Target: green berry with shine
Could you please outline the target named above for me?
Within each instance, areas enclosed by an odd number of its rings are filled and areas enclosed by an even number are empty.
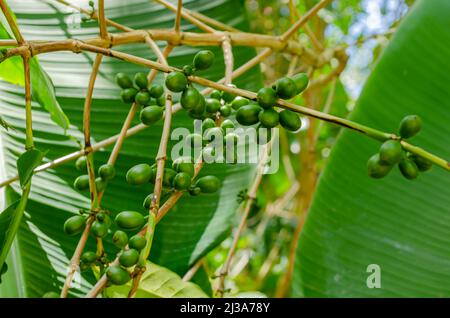
[[[85,219],[83,216],[77,215],[69,218],[65,221],[64,226],[64,232],[68,235],[75,235],[83,231],[85,227]]]
[[[106,189],[107,183],[108,182],[104,180],[100,177],[98,177],[95,179],[95,183],[97,192],[102,192]]]
[[[152,85],[148,87],[148,89],[150,96],[156,99],[160,97],[164,94],[164,88],[162,85],[158,84],[152,84]]]
[[[143,124],[149,126],[157,122],[163,117],[164,109],[160,107],[156,106],[149,106],[141,110],[140,115],[140,119]]]
[[[133,87],[133,83],[131,79],[127,74],[123,73],[117,73],[115,77],[115,80],[118,86],[122,88],[122,89],[131,88]]]
[[[163,180],[162,181],[163,186],[167,187],[171,187],[172,184],[174,179],[177,174],[178,173],[174,170],[170,168],[164,168]]]
[[[138,164],[129,169],[126,175],[126,180],[129,184],[134,185],[142,185],[148,183],[150,179],[152,174],[152,170],[150,166],[148,164],[144,163],[142,164]]]
[[[192,196],[197,196],[201,194],[201,189],[198,187],[191,187],[189,190],[189,194]]]
[[[210,118],[207,118],[203,120],[202,125],[202,131],[206,131],[207,129],[214,128],[216,125],[214,120]]]
[[[221,106],[219,110],[220,114],[224,117],[227,117],[231,115],[232,111],[231,107],[227,105],[222,105],[224,106]]]
[[[190,110],[197,106],[198,103],[200,103],[201,95],[197,89],[191,86],[188,86],[183,92],[181,96],[180,103],[183,108],[187,110]]]
[[[399,164],[399,168],[401,173],[406,179],[411,180],[415,179],[417,178],[419,174],[419,170],[415,162],[412,160],[408,158],[404,158]]]
[[[147,89],[148,83],[147,75],[146,74],[142,72],[138,72],[137,74],[136,72],[134,79],[134,83],[138,88],[143,89]]]
[[[194,74],[194,70],[193,66],[188,64],[189,65],[184,65],[183,68],[183,72],[186,76],[190,76]]]
[[[131,248],[139,251],[143,249],[146,245],[146,240],[143,236],[137,235],[135,235],[131,237],[129,241],[129,247]]]
[[[188,81],[185,75],[181,72],[172,72],[166,77],[165,84],[168,89],[173,92],[182,92],[186,87],[188,83]]]
[[[139,257],[139,252],[136,250],[131,248],[122,252],[119,257],[119,262],[122,266],[126,267],[130,267],[135,265],[138,261]]]
[[[172,184],[175,189],[179,191],[183,191],[189,189],[189,188],[191,184],[191,177],[189,174],[182,172],[180,172],[176,174],[173,180],[173,184]]]
[[[114,178],[116,173],[114,166],[111,164],[105,164],[101,166],[100,167],[98,171],[99,176],[104,180],[108,181]]]
[[[216,99],[220,101],[222,98],[222,92],[217,90],[213,90],[209,96],[211,98]]]
[[[141,227],[145,222],[144,216],[141,213],[133,211],[123,211],[116,215],[115,221],[118,227],[124,230],[130,231],[135,230]]]
[[[87,175],[82,175],[78,177],[77,177],[74,182],[74,188],[79,191],[84,191],[89,189],[89,176]]]
[[[275,88],[277,95],[278,96],[283,99],[290,99],[295,96],[297,91],[297,87],[295,83],[292,79],[287,77],[284,77],[280,79],[275,83]]]
[[[202,193],[213,193],[217,191],[220,187],[221,183],[219,179],[215,176],[209,175],[211,176],[205,176],[198,179],[195,185],[197,187],[199,187]]]
[[[255,124],[259,122],[259,114],[262,110],[262,109],[259,105],[255,104],[248,104],[250,105],[246,105],[239,108],[236,114],[236,119],[238,123],[245,126],[249,126]]]
[[[416,115],[409,115],[405,117],[404,117],[401,122],[400,124],[399,131],[401,137],[406,139],[412,137],[418,133],[421,129],[422,125],[422,121],[420,117]]]
[[[150,95],[148,92],[144,91],[141,91],[137,93],[135,97],[135,102],[138,104],[142,106],[146,106],[149,104],[150,100]]]
[[[215,113],[219,110],[222,105],[221,104],[217,99],[207,98],[205,101],[205,106],[206,112],[211,113]]]
[[[164,95],[156,99],[156,104],[161,107],[165,106],[166,101],[166,97]]]
[[[275,110],[273,108],[269,108],[264,110],[259,113],[259,120],[262,126],[266,128],[272,128],[278,125],[280,118],[279,113]]]
[[[239,96],[238,96],[231,102],[231,107],[235,110],[237,110],[241,107],[249,104],[249,100],[243,97]]]
[[[120,96],[123,102],[129,104],[133,103],[135,101],[135,97],[138,92],[135,88],[126,88],[122,90]]]
[[[432,167],[432,163],[428,160],[420,156],[416,155],[411,155],[410,157],[415,163],[420,172],[424,172],[430,170]]]
[[[191,178],[193,177],[195,173],[195,169],[194,164],[193,164],[191,159],[187,157],[180,157],[182,158],[178,158],[173,162],[172,167],[175,171],[179,173],[182,172],[187,173]]]
[[[379,154],[377,153],[370,158],[367,163],[367,167],[369,176],[373,178],[378,179],[385,177],[390,171],[392,167],[392,165],[388,165],[384,164],[381,162]]]
[[[383,143],[380,148],[379,153],[381,162],[388,165],[393,165],[399,162],[402,158],[404,153],[402,148],[400,142],[393,140],[388,140]]]
[[[293,112],[289,110],[284,110],[279,113],[279,121],[282,127],[283,127],[288,130],[292,131],[296,131],[301,128],[301,122],[300,118],[297,113]]]
[[[108,268],[106,272],[107,277],[109,282],[110,282],[114,285],[123,285],[130,281],[131,277],[128,271],[117,265],[113,265]]]
[[[118,230],[113,234],[112,240],[113,244],[117,247],[121,249],[125,247],[127,245],[128,241],[128,236],[124,231]]]
[[[104,222],[94,221],[92,224],[91,229],[91,233],[96,237],[101,238],[105,237],[108,233],[109,226],[108,224]]]
[[[76,160],[75,165],[76,169],[83,172],[87,171],[87,160],[85,156],[81,156],[83,157],[80,157]]]
[[[290,78],[295,82],[297,90],[296,91],[296,95],[297,95],[303,92],[307,87],[309,83],[309,79],[307,74],[305,73],[299,73],[295,75]]]
[[[84,263],[89,264],[93,263],[97,260],[97,256],[95,252],[91,251],[86,251],[88,252],[84,252],[81,257],[81,261]]]
[[[272,107],[276,104],[277,98],[277,92],[273,89],[269,87],[265,87],[260,89],[257,94],[257,100],[260,106],[265,109],[268,109]]]
[[[224,132],[225,132],[228,130],[226,129],[231,130],[235,128],[235,124],[229,119],[224,120],[221,124],[221,127]]]
[[[214,53],[208,50],[204,50],[197,52],[197,53],[194,57],[193,64],[195,69],[198,70],[205,70],[209,68],[213,63],[215,58]]]

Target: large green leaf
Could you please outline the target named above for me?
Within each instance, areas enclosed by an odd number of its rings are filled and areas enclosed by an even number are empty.
[[[378,150],[379,144],[353,132],[345,131],[340,137],[330,156],[329,164],[322,175],[312,207],[304,227],[298,246],[293,285],[293,296],[357,297],[423,296],[450,297],[450,174],[437,166],[414,181],[405,180],[396,168],[387,178],[380,180],[370,179],[366,173],[366,160]],[[445,158],[450,159],[450,86],[450,2],[445,0],[423,0],[418,2],[401,25],[366,84],[352,117],[356,121],[387,131],[396,131],[401,118],[408,114],[417,114],[423,119],[424,127],[420,135],[414,138],[413,142]],[[369,264],[379,264],[381,272],[381,288],[367,288],[366,281],[371,273],[366,271]]]
[[[29,203],[10,262],[17,264],[15,274],[5,275],[5,281],[0,287],[0,296],[40,296],[47,291],[61,288],[67,265],[76,245],[77,238],[64,236],[62,228],[64,221],[80,209],[90,207],[87,193],[80,194],[71,187],[74,179],[80,174],[71,163],[35,175]],[[195,197],[183,197],[178,204],[157,226],[154,244],[150,257],[152,261],[183,275],[189,267],[219,243],[229,233],[237,203],[236,198],[239,191],[248,186],[253,167],[249,165],[207,165],[200,174],[215,174],[224,181],[220,193]],[[85,94],[94,56],[90,54],[75,54],[67,52],[40,55],[40,63],[49,74],[55,84],[58,101],[72,122],[68,134],[82,141],[82,111]],[[98,27],[95,21],[78,25],[80,17],[64,6],[52,1],[36,1],[22,0],[12,2],[11,6],[27,39],[51,39],[82,38],[98,36]],[[151,185],[139,188],[129,186],[125,181],[126,171],[135,164],[143,162],[153,162],[160,138],[162,123],[158,124],[126,140],[116,166],[117,176],[109,185],[103,201],[103,207],[115,213],[125,209],[143,211],[142,202],[151,190]],[[92,133],[93,143],[118,133],[129,107],[119,101],[119,89],[114,83],[114,74],[121,71],[131,74],[146,69],[110,58],[105,58],[97,78],[92,113]],[[2,134],[7,176],[16,175],[16,160],[23,148],[24,126],[23,88],[1,82],[0,115],[18,130]],[[134,28],[173,28],[174,14],[161,6],[145,0],[126,1],[112,0],[107,3],[106,16]],[[51,160],[79,149],[78,143],[71,137],[62,135],[47,113],[33,103],[33,123],[36,145],[39,149],[50,149],[45,160]],[[199,11],[244,30],[248,27],[244,17],[236,12],[243,12],[243,2],[236,0],[200,0],[196,1],[183,1],[187,8]],[[180,47],[175,49],[169,60],[170,64],[180,67],[190,62],[198,48]],[[262,85],[259,70],[255,68],[236,81],[237,85],[253,90]],[[222,53],[219,48],[214,48],[216,60],[211,70],[201,74],[212,79],[222,78],[224,70]],[[116,49],[148,58],[156,59],[145,44],[123,46]],[[255,55],[255,49],[238,47],[233,49],[236,68]],[[183,113],[178,113],[174,118],[174,127],[192,127],[192,120]],[[72,295],[78,295],[87,290],[93,281],[88,274],[74,291]],[[95,154],[95,167],[106,162],[112,147]],[[183,22],[182,29],[192,31],[198,30]],[[107,241],[107,248],[111,255],[117,252]],[[19,184],[15,183],[11,192],[19,192]],[[92,238],[88,243],[88,249],[95,249]],[[10,192],[8,202],[16,197]],[[14,288],[22,281],[24,288]],[[133,124],[140,122],[137,115]],[[156,80],[162,82],[161,74]]]
[[[207,298],[208,296],[202,291],[200,287],[190,282],[185,282],[176,274],[165,268],[149,262],[147,262],[145,271],[141,278],[140,284],[135,296],[137,298]],[[126,298],[131,286],[131,282],[121,286],[113,286],[106,289],[106,296],[114,298]]]

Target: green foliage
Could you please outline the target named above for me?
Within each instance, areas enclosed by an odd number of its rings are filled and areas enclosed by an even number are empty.
[[[368,179],[363,168],[364,162],[380,145],[350,131],[344,131],[333,150],[321,179],[298,245],[292,289],[292,296],[345,297],[434,297],[450,295],[449,280],[450,230],[448,223],[450,200],[448,172],[435,168],[412,183],[402,177],[397,169],[387,178],[380,180]],[[417,114],[423,119],[424,130],[414,139],[415,143],[445,158],[450,158],[450,150],[448,146],[450,94],[445,84],[450,81],[450,49],[445,43],[450,42],[450,2],[443,0],[424,0],[417,3],[399,28],[368,81],[350,119],[387,131],[394,131],[403,117],[408,114]],[[378,264],[381,269],[381,288],[368,289],[365,281],[370,274],[366,271],[368,264]]]

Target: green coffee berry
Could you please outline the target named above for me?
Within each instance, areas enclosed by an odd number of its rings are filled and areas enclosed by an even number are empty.
[[[93,263],[97,260],[97,256],[95,252],[89,251],[87,251],[82,254],[81,258],[80,258],[83,263],[89,264]]]
[[[182,157],[177,159],[173,162],[172,167],[175,171],[179,173],[182,172],[186,173],[192,177],[194,176],[195,172],[195,167],[190,158]]]
[[[400,161],[399,166],[400,171],[403,176],[407,179],[412,180],[417,178],[419,173],[418,167],[414,161],[408,158],[405,158]]]
[[[211,176],[207,176],[199,178],[196,183],[195,186],[200,188],[201,192],[204,193],[213,193],[217,191],[220,187],[220,180],[215,176],[209,175]]]
[[[89,189],[89,176],[87,175],[82,175],[78,177],[77,177],[74,182],[74,188],[79,191],[84,191]]]
[[[225,92],[222,92],[222,99],[227,103],[231,103],[236,97],[237,96],[231,93],[227,92],[223,91]],[[227,86],[234,88],[236,88],[236,86],[232,84],[227,84]]]
[[[172,184],[175,189],[179,191],[183,191],[188,189],[190,187],[191,183],[191,177],[189,174],[182,172],[180,172],[175,175],[175,176]]]
[[[279,121],[280,121],[280,117],[278,112],[272,108],[270,108],[264,110],[260,112],[258,117],[260,122],[263,127],[268,128],[272,128],[278,125]]]
[[[403,150],[399,142],[394,140],[388,140],[382,144],[379,151],[380,157],[381,162],[388,165],[393,165],[399,162],[402,158],[403,154]]]
[[[381,162],[379,154],[378,153],[369,158],[367,165],[368,173],[370,177],[377,179],[385,177],[390,171],[392,167],[392,165],[386,165]]]
[[[113,265],[108,268],[106,272],[108,280],[113,284],[116,285],[123,285],[127,283],[127,282],[131,280],[131,277],[128,271],[124,269],[117,265]]]
[[[274,90],[275,89],[278,96],[283,99],[290,99],[296,95],[297,87],[295,82],[291,79],[287,77],[283,77],[276,82],[274,86]]]
[[[221,127],[224,132],[228,131],[226,130],[228,129],[230,130],[235,128],[235,124],[231,120],[227,119],[225,120],[221,123]]]
[[[138,92],[135,88],[126,88],[122,90],[120,96],[123,102],[126,103],[130,104],[134,102],[135,101],[135,97]]]
[[[220,110],[221,105],[220,101],[217,100],[217,99],[207,98],[206,101],[205,106],[206,112],[211,113],[215,113]]]
[[[119,262],[122,266],[126,267],[130,267],[135,265],[138,261],[139,257],[139,252],[136,250],[131,248],[122,252],[119,257]]]
[[[107,181],[113,179],[116,173],[115,170],[114,166],[111,164],[105,164],[99,167],[98,173],[99,175],[102,179]]]
[[[81,156],[83,157],[79,157],[76,161],[75,164],[76,169],[80,171],[85,172],[87,169],[87,160],[85,156]]]
[[[189,190],[189,194],[192,196],[197,196],[201,193],[201,189],[198,187],[191,187]]]
[[[151,167],[147,164],[143,163],[144,164],[140,164],[136,165],[129,169],[126,175],[126,179],[129,184],[134,185],[141,185],[149,182],[152,172],[152,171]]]
[[[196,70],[204,70],[209,68],[213,63],[215,58],[214,53],[208,50],[204,50],[197,52],[197,53],[194,57],[193,64]]]
[[[131,88],[133,87],[133,83],[130,77],[124,73],[117,73],[115,79],[116,82],[118,86],[122,88],[122,89]]]
[[[189,114],[193,116],[196,118],[201,117],[204,113],[206,109],[206,101],[203,95],[200,95],[199,98],[199,102],[193,107],[189,110]]]
[[[243,97],[239,96],[238,96],[231,102],[231,107],[235,110],[237,110],[241,107],[249,104],[249,100]]]
[[[97,177],[95,180],[95,184],[97,192],[102,192],[106,189],[107,183],[108,182],[104,180],[100,177]]]
[[[267,87],[266,88],[262,88],[258,91],[257,96],[257,100],[259,104],[262,108],[267,109],[273,107],[276,103],[277,97],[277,93],[274,89]]]
[[[211,98],[216,99],[220,101],[222,97],[222,92],[221,92],[217,90],[213,90],[209,96]]]
[[[222,105],[224,106],[221,106],[219,110],[220,114],[224,117],[226,117],[230,116],[232,111],[231,107],[227,105]]]
[[[179,72],[172,72],[166,77],[165,84],[166,86],[170,91],[175,92],[182,92],[186,87],[188,83],[186,76],[183,73]]]
[[[137,93],[135,97],[135,102],[140,105],[143,106],[147,106],[150,101],[150,94],[147,92],[141,91]]]
[[[191,86],[186,88],[183,92],[181,96],[180,103],[183,108],[187,110],[193,109],[200,101],[200,94],[197,89]]]
[[[421,129],[422,125],[422,121],[420,117],[416,115],[409,115],[405,117],[401,120],[399,131],[401,137],[406,139],[412,137],[418,133]]]
[[[71,217],[65,221],[64,226],[64,232],[68,235],[75,235],[83,231],[83,230],[85,226],[85,219],[83,216],[77,215]]]
[[[296,131],[301,128],[301,121],[297,113],[293,112],[289,110],[284,110],[279,113],[279,121],[282,127],[283,127],[288,130],[292,131]]]
[[[262,109],[259,105],[255,104],[248,104],[250,105],[246,105],[239,108],[236,114],[236,119],[239,124],[246,126],[252,125],[258,123],[259,119],[259,114],[262,110]]]
[[[161,106],[159,107],[165,106],[166,101],[166,97],[164,95],[156,99],[156,102],[157,106]]]
[[[183,68],[183,72],[186,76],[190,76],[194,74],[194,69],[192,65],[184,65]]]
[[[210,118],[207,118],[203,120],[202,125],[202,131],[206,131],[208,129],[215,127],[216,125],[214,120]]]
[[[146,245],[146,240],[143,236],[137,235],[135,235],[131,237],[129,241],[129,247],[139,251],[143,249]]]
[[[149,126],[157,122],[163,117],[164,109],[160,107],[156,106],[149,106],[141,110],[140,115],[140,119],[143,124]]]
[[[156,99],[160,97],[164,94],[164,87],[161,85],[157,84],[153,84],[148,88],[150,96]]]
[[[96,237],[101,238],[106,236],[108,232],[109,227],[107,223],[95,221],[92,224],[91,229],[91,233]]]
[[[295,82],[297,90],[296,91],[296,95],[297,95],[303,92],[307,87],[309,83],[309,79],[307,74],[305,73],[299,73],[295,75],[290,78]]]
[[[170,168],[164,168],[163,178],[162,182],[163,186],[167,187],[171,187],[172,184],[174,179],[177,174],[178,173],[174,170]]]
[[[112,240],[113,244],[117,247],[121,249],[125,247],[127,245],[128,241],[128,236],[124,231],[118,230],[113,234]]]
[[[117,226],[124,230],[128,230],[131,231],[137,229],[142,226],[145,222],[144,216],[141,213],[133,211],[123,211],[118,214],[115,219]]]
[[[134,79],[134,83],[138,88],[143,89],[147,89],[148,83],[147,76],[145,73],[141,72],[137,73],[136,72]]]
[[[432,163],[428,160],[420,156],[416,155],[411,155],[410,157],[415,163],[418,169],[423,172],[426,171],[430,170],[432,167]]]

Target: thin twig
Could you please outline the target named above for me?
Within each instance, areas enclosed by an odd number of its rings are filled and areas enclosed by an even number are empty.
[[[14,35],[14,36],[20,45],[26,43],[13,16],[12,17],[10,9],[5,0],[0,0],[0,6],[3,13]]]
[[[105,15],[104,0],[98,0],[98,17],[100,33],[101,38],[106,39],[108,38],[108,33],[106,25]]]
[[[191,280],[197,272],[200,269],[204,262],[203,258],[201,258],[189,269],[183,277],[182,280],[186,282]]]
[[[336,78],[334,78],[330,87],[330,91],[327,97],[327,99],[324,106],[322,110],[323,113],[329,113],[334,99],[336,85],[337,81]],[[316,129],[313,139],[312,146],[315,147],[324,123],[323,121],[320,121]]]
[[[181,17],[183,6],[183,0],[178,0],[178,4],[176,12],[176,16],[174,29],[177,34],[180,30],[181,21]]]

